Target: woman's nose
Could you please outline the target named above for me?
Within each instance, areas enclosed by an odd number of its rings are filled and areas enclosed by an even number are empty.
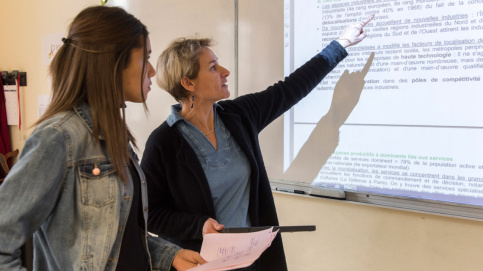
[[[220,67],[223,69],[222,74],[223,77],[226,77],[230,75],[230,71],[227,69],[223,67]]]
[[[154,68],[151,64],[152,63],[148,62],[148,75],[149,77],[153,77],[156,73],[155,69]]]

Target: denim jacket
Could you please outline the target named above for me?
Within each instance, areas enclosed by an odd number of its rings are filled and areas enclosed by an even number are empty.
[[[115,172],[102,141],[98,145],[92,135],[92,122],[88,105],[84,104],[73,110],[58,114],[38,125],[26,142],[18,161],[12,168],[4,182],[0,187],[0,270],[23,270],[20,259],[20,248],[33,234],[34,256],[34,270],[115,270],[125,226],[131,206],[133,191],[132,180],[126,165],[129,181],[125,185]],[[170,270],[172,262],[180,248],[164,240],[146,235],[152,270]],[[148,209],[145,177],[138,164],[138,158],[129,145],[132,162],[139,174],[141,183],[143,212],[146,226]],[[92,172],[96,167],[101,170],[97,176]]]

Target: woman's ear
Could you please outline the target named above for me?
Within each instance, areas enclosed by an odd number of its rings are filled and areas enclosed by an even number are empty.
[[[185,76],[185,77],[182,78],[180,83],[181,83],[182,86],[187,90],[191,92],[194,91],[194,85],[193,81]]]

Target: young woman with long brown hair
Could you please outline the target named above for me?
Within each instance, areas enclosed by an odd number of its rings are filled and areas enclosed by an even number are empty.
[[[20,248],[32,235],[34,248],[34,270],[168,270],[172,267],[183,270],[205,262],[198,253],[180,248],[166,241],[149,235],[146,228],[148,209],[145,177],[138,164],[138,160],[131,146],[135,141],[126,124],[124,110],[126,102],[144,103],[150,89],[151,78],[156,73],[148,60],[151,49],[147,28],[137,19],[120,8],[101,6],[87,8],[80,12],[71,24],[63,45],[54,58],[50,68],[53,85],[52,100],[46,112],[36,124],[36,128],[26,142],[19,159],[0,188],[0,270],[22,270],[20,258]]]

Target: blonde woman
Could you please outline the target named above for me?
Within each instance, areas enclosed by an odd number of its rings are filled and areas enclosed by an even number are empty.
[[[230,72],[222,66],[216,55],[210,48],[211,39],[177,39],[161,55],[158,61],[158,81],[161,87],[173,96],[179,104],[173,105],[168,119],[152,132],[147,142],[141,165],[147,177],[150,209],[148,229],[185,248],[199,251],[205,233],[216,233],[224,227],[274,226],[279,223],[257,136],[264,128],[308,94],[334,67],[348,55],[346,47],[357,44],[367,36],[362,29],[373,17],[373,15],[360,23],[349,26],[345,29],[338,40],[333,42],[304,65],[285,79],[260,92],[241,96],[233,100],[224,100],[230,95],[227,83]],[[281,237],[278,235],[256,263],[246,270],[287,270]]]

